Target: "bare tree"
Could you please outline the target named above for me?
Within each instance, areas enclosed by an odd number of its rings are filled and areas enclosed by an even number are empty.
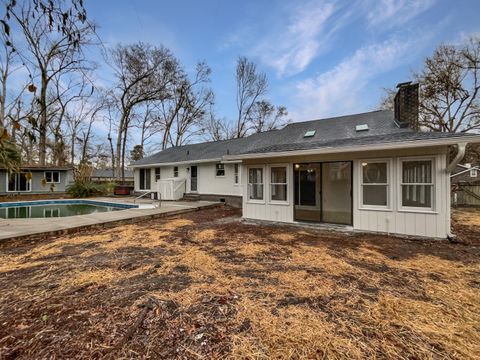
[[[414,80],[419,83],[419,121],[422,128],[430,131],[445,132],[457,132],[480,131],[480,37],[471,37],[463,44],[459,46],[449,45],[441,45],[434,52],[432,56],[426,58],[423,69],[414,75]],[[379,108],[393,109],[394,91],[386,89],[386,94],[381,103]]]
[[[285,119],[288,114],[286,107],[282,106],[278,106],[276,107],[266,100],[260,100],[255,103],[250,112],[249,117],[249,122],[254,132],[257,133],[278,129],[284,126],[289,122]]]
[[[144,43],[137,43],[132,45],[125,46],[119,45],[111,51],[111,55],[117,81],[114,97],[118,107],[120,119],[118,125],[115,154],[115,166],[117,179],[124,178],[125,156],[128,131],[132,125],[132,117],[134,109],[148,102],[161,100],[169,96],[168,87],[175,77],[175,70],[177,66],[177,61],[169,50],[165,48],[156,48]]]
[[[16,48],[20,57],[29,70],[32,81],[30,88],[35,93],[38,110],[38,116],[37,120],[38,130],[39,163],[44,165],[46,161],[47,139],[47,134],[50,124],[49,112],[52,105],[48,98],[50,86],[54,77],[61,75],[84,71],[90,67],[83,54],[83,47],[92,43],[94,32],[94,26],[87,21],[83,10],[77,12],[78,16],[72,16],[73,12],[63,8],[64,1],[58,0],[52,0],[43,2],[39,0],[31,2],[26,0],[18,3],[11,2],[15,5],[8,8],[8,15],[19,29],[18,33],[22,35],[22,40],[17,44],[25,44],[23,48]],[[62,13],[60,23],[55,17]],[[76,1],[72,0],[75,8]]]
[[[236,132],[235,137],[239,138],[246,136],[249,129],[248,123],[251,116],[251,111],[255,104],[268,90],[268,81],[265,73],[257,71],[256,65],[245,57],[239,57],[236,69],[236,84],[237,90],[236,97],[237,109],[238,113],[236,121]]]

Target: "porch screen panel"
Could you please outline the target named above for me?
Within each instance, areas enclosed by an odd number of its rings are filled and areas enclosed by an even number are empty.
[[[340,224],[352,224],[352,179],[351,162],[330,162],[328,163],[322,163],[322,222]]]

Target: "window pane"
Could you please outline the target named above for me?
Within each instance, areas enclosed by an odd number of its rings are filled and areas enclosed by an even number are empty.
[[[387,163],[363,163],[363,183],[387,183]]]
[[[52,182],[52,172],[46,172],[45,175],[45,181],[48,182]]]
[[[271,170],[271,183],[275,184],[276,183],[285,183],[287,182],[286,177],[286,167],[272,167]]]
[[[58,183],[59,181],[59,172],[53,172],[52,175],[53,182],[54,182]]]
[[[432,163],[429,159],[425,161],[403,161],[402,178],[402,183],[432,183]]]
[[[287,199],[287,185],[274,184],[272,185],[271,186],[271,200],[278,201],[286,201]]]
[[[249,182],[250,184],[254,184],[258,183],[263,184],[263,169],[261,168],[250,168],[249,171]]]
[[[249,186],[250,190],[250,194],[249,198],[253,200],[263,200],[263,184],[250,184]]]
[[[18,176],[17,183],[17,191],[29,191],[29,182],[26,177],[26,175],[25,173],[21,173],[16,176]]]
[[[225,171],[224,164],[216,164],[216,176],[223,176],[225,175]]]
[[[11,174],[9,177],[8,188],[9,191],[15,191],[16,189],[16,176],[15,174]]]
[[[402,185],[402,206],[411,207],[421,207],[432,208],[432,193],[433,185]]]
[[[387,206],[387,185],[363,185],[363,205]]]

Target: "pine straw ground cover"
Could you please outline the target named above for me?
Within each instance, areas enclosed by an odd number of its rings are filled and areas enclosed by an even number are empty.
[[[47,241],[3,242],[0,246],[0,359],[75,358],[231,359],[396,358],[443,358],[472,359],[480,354],[480,249],[474,246],[430,241],[412,241],[382,236],[336,233],[295,227],[258,225],[239,222],[238,213],[230,208],[216,208],[171,218],[53,238]]]

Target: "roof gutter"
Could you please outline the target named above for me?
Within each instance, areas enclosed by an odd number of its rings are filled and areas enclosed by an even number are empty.
[[[223,158],[215,158],[211,159],[191,160],[175,162],[156,163],[152,163],[135,165],[133,164],[129,165],[129,167],[136,168],[148,168],[155,167],[179,165],[185,165],[202,163],[221,162]]]
[[[455,157],[449,165],[447,166],[446,171],[449,175],[451,173],[464,157],[465,155],[466,148],[467,142],[464,142],[456,144],[457,152],[456,156]]]
[[[342,153],[350,152],[367,151],[384,150],[399,149],[419,147],[427,147],[453,145],[459,144],[459,139],[454,137],[452,138],[434,139],[418,140],[398,142],[383,143],[371,145],[371,144],[337,147],[329,147],[300,150],[281,151],[277,152],[256,153],[233,155],[227,155],[222,158],[225,160],[259,159],[263,158],[282,157],[323,154]],[[473,135],[471,136],[462,136],[462,143],[473,142],[480,143],[480,135]]]

